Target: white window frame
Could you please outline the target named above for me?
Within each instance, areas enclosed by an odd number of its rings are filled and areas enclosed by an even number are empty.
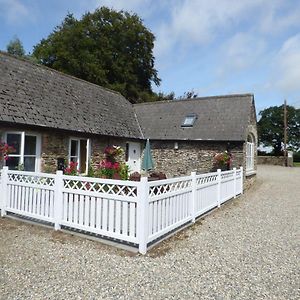
[[[80,154],[80,141],[86,141],[86,169],[85,167],[86,171],[83,173],[80,174],[86,175],[88,172],[89,165],[89,161],[91,156],[90,145],[90,139],[88,138],[82,138],[74,137],[70,137],[69,142],[69,147],[68,162],[70,163],[72,157],[76,157],[76,156],[71,156],[71,147],[72,141],[76,141],[77,143],[77,159],[78,164],[77,168],[80,170],[81,169]]]
[[[7,144],[7,135],[12,134],[16,134],[21,135],[20,154],[9,154],[9,157],[18,157],[20,158],[19,163],[20,165],[24,165],[24,157],[35,157],[35,171],[33,172],[40,172],[41,156],[41,135],[37,133],[32,132],[20,131],[6,131],[4,135],[4,140]],[[32,136],[36,137],[36,155],[26,155],[24,154],[25,146],[25,136]]]

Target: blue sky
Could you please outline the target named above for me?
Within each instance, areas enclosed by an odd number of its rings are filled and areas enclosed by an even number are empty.
[[[257,110],[273,105],[280,105],[286,97],[289,104],[300,107],[300,0],[162,0],[158,1],[150,0],[43,0],[0,0],[0,49],[5,51],[7,43],[15,36],[19,37],[23,44],[26,51],[31,52],[34,45],[51,33],[55,26],[61,23],[67,12],[71,12],[78,18],[87,11],[92,11],[101,5],[137,13],[144,20],[144,24],[153,32],[156,37],[154,52],[156,67],[162,80],[161,86],[153,89],[157,91],[169,92],[174,91],[178,97],[186,91],[194,90],[199,96],[218,95],[232,93],[242,93],[247,92],[254,93]]]

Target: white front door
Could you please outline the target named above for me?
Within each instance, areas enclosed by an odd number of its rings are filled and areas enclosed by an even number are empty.
[[[127,164],[129,167],[129,173],[138,172],[140,172],[141,168],[141,147],[140,143],[133,142],[129,142],[128,145],[128,157]]]

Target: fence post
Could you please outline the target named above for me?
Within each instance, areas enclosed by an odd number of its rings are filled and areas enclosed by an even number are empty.
[[[191,210],[192,222],[195,223],[196,213],[196,199],[197,185],[196,176],[196,172],[191,172],[192,183],[191,184],[192,189],[191,198]]]
[[[236,193],[237,195],[236,188],[236,167],[233,168],[234,174],[234,198],[236,198]]]
[[[141,177],[141,179],[138,185],[137,200],[137,233],[139,244],[139,252],[142,254],[146,254],[147,250],[148,236],[149,229],[148,231],[149,213],[149,187],[148,178],[146,177]]]
[[[1,177],[1,192],[0,196],[1,200],[1,217],[3,217],[6,215],[7,197],[7,193],[8,175],[8,167],[6,166],[4,166],[2,170]]]
[[[218,173],[217,178],[218,185],[217,188],[217,203],[219,208],[221,204],[221,169],[217,169],[217,175]]]
[[[57,230],[61,229],[61,224],[62,216],[63,204],[62,206],[63,200],[63,173],[62,171],[58,171],[56,172],[55,181],[54,200],[54,216],[55,230]]]
[[[243,171],[243,167],[242,166],[240,167],[241,173],[241,194],[243,194],[243,184],[244,176]]]

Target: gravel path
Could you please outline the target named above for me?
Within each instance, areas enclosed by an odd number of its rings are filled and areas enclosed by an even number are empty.
[[[260,167],[257,184],[243,196],[228,203],[191,227],[178,234],[151,251],[144,257],[77,237],[40,227],[22,223],[6,218],[0,220],[0,299],[180,299],[300,299],[299,243],[300,213],[300,168],[289,168],[266,166]]]

